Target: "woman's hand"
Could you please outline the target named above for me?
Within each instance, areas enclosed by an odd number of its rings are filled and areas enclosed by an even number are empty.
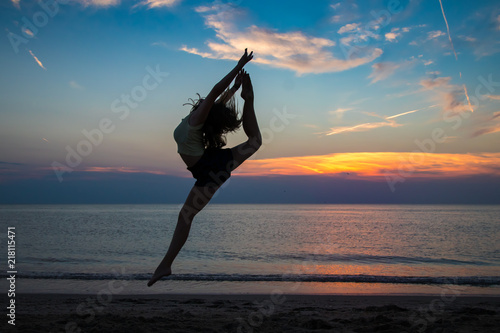
[[[249,101],[253,100],[254,96],[253,88],[250,77],[248,73],[244,72],[242,82],[242,89],[241,96],[245,101]]]
[[[244,70],[240,70],[242,71],[238,72],[237,76],[236,76],[234,84],[232,88],[235,93],[240,87],[242,83],[244,72],[245,74]]]
[[[241,58],[238,63],[238,67],[239,65],[242,69],[249,61],[251,61],[253,57],[253,51],[251,51],[249,55],[247,52],[247,49],[245,49],[245,53],[244,54]]]

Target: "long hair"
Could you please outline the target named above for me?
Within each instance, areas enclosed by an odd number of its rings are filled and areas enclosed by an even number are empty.
[[[234,97],[229,98],[226,102],[217,100],[213,105],[202,128],[204,145],[206,149],[218,149],[224,147],[226,144],[226,135],[227,133],[236,131],[241,125],[241,119],[239,119],[236,103]],[[190,112],[194,112],[204,99],[198,94],[198,100],[189,99],[192,103],[185,103],[193,106]]]

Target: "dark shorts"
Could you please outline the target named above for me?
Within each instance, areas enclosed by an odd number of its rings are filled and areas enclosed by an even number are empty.
[[[231,175],[231,171],[233,168],[234,163],[233,156],[231,149],[227,148],[223,149],[207,149],[197,163],[193,166],[187,168],[196,180],[195,186],[201,186],[218,187],[224,183]]]

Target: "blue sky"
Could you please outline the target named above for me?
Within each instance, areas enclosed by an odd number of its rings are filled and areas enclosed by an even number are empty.
[[[475,2],[443,0],[429,1],[217,1],[156,0],[136,1],[105,0],[41,1],[11,0],[0,4],[3,33],[0,61],[2,68],[0,99],[0,181],[13,186],[18,182],[40,188],[40,180],[59,183],[58,178],[105,179],[118,177],[127,183],[131,174],[187,178],[189,174],[176,153],[172,132],[189,110],[183,103],[199,94],[206,95],[214,84],[232,68],[246,47],[255,52],[255,59],[246,66],[254,81],[257,114],[264,136],[264,147],[235,177],[257,177],[264,183],[274,176],[309,176],[346,180],[346,173],[355,181],[382,182],[395,177],[431,182],[435,179],[454,177],[459,184],[466,177],[498,177],[500,156],[500,8],[495,0]],[[229,147],[244,140],[244,134],[229,136]],[[83,132],[95,134],[93,143]]]

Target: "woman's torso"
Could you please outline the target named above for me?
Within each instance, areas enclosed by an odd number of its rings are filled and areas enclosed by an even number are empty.
[[[174,131],[174,138],[177,144],[178,148],[178,152],[181,158],[187,167],[191,167],[195,165],[199,160],[203,154],[205,149],[203,139],[203,134],[202,130],[203,124],[195,126],[191,126],[189,123],[189,116],[186,116],[181,122]]]

